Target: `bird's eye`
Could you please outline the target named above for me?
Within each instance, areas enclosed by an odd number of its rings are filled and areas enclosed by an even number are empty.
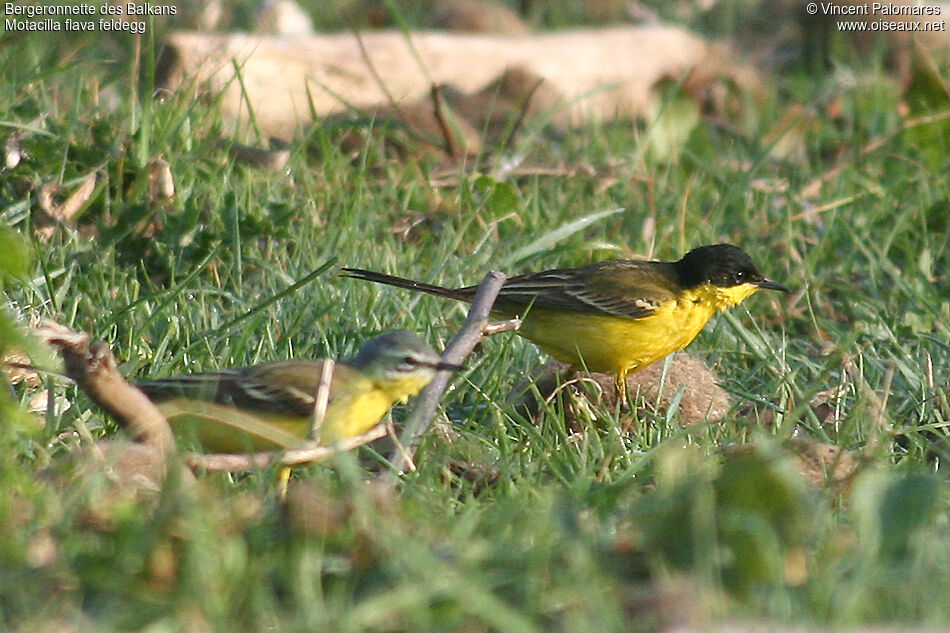
[[[401,358],[399,362],[399,369],[402,371],[412,371],[416,367],[417,363],[416,359],[411,356],[406,356]]]
[[[748,274],[744,271],[737,271],[733,277],[734,281],[738,284],[744,283],[744,282]]]

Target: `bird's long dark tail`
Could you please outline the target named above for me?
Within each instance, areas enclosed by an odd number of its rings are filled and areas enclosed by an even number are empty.
[[[472,302],[473,293],[470,288],[452,289],[377,272],[355,268],[342,268],[340,272],[343,276],[406,289],[414,290],[433,295],[466,302]]]

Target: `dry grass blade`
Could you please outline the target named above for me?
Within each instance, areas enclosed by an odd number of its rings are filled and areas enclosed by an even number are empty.
[[[219,145],[227,148],[230,156],[239,164],[266,171],[281,172],[287,167],[291,154],[291,148],[282,142],[276,142],[272,138],[272,147],[267,149],[239,143],[229,143],[222,141]]]
[[[456,139],[448,123],[445,118],[445,107],[441,85],[437,84],[433,84],[430,91],[433,108],[433,113],[441,132],[444,143],[444,149],[451,160],[456,161],[459,157],[459,151]]]
[[[159,200],[172,198],[175,193],[174,181],[172,176],[170,163],[160,156],[149,160],[149,200],[153,202]]]
[[[41,188],[39,194],[39,202],[42,210],[48,217],[46,222],[40,222],[45,225],[36,231],[43,240],[48,240],[55,230],[56,224],[71,224],[74,218],[89,200],[95,190],[97,182],[97,175],[94,170],[86,176],[81,183],[62,204],[57,205],[52,197],[57,186],[52,183],[48,183]]]
[[[323,424],[324,424],[330,395],[330,388],[335,367],[335,361],[332,359],[328,359],[323,362],[320,380],[316,391],[314,409],[311,421],[311,426],[308,437],[315,440],[319,443],[321,441]]]

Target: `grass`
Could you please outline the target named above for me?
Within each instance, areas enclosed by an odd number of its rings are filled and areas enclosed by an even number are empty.
[[[692,346],[733,394],[734,407],[723,422],[686,429],[675,411],[643,412],[632,432],[619,433],[612,411],[594,409],[577,434],[553,408],[539,425],[522,418],[507,401],[511,387],[544,358],[531,344],[509,334],[488,340],[444,400],[444,414],[461,436],[453,442],[431,433],[420,448],[417,471],[390,487],[373,480],[382,459],[372,449],[299,471],[286,503],[276,500],[273,472],[204,476],[194,485],[173,481],[146,499],[123,496],[102,475],[82,474],[82,446],[118,431],[75,387],[50,377],[43,386],[70,403],[37,419],[22,410],[39,387],[18,386],[0,427],[0,627],[6,630],[569,631],[659,630],[678,617],[700,622],[749,619],[851,629],[882,623],[945,627],[950,619],[950,514],[946,478],[950,322],[947,163],[939,123],[900,129],[899,100],[919,115],[940,111],[921,82],[904,94],[873,64],[826,76],[779,75],[732,133],[701,122],[670,161],[642,149],[652,124],[591,124],[555,140],[530,129],[516,147],[532,164],[565,167],[565,173],[497,181],[471,165],[458,167],[454,186],[431,186],[432,161],[400,160],[375,146],[353,159],[319,128],[293,152],[287,173],[266,173],[235,165],[216,144],[224,126],[214,106],[176,94],[154,102],[125,61],[131,39],[57,41],[26,38],[1,50],[0,118],[7,133],[46,115],[22,143],[29,157],[0,178],[0,214],[8,228],[6,252],[32,244],[33,266],[3,280],[11,318],[49,317],[109,341],[128,375],[159,376],[289,357],[348,356],[379,330],[409,328],[441,347],[460,324],[465,309],[440,300],[335,277],[336,265],[364,266],[448,284],[477,282],[490,267],[510,273],[643,254],[672,259],[700,242],[731,241],[747,249],[768,275],[796,289],[790,298],[759,296],[711,323]],[[80,219],[85,231],[61,228],[43,242],[34,227],[38,191],[52,181],[69,193],[94,169],[100,180]],[[860,465],[847,487],[807,485],[787,441],[793,434],[855,453]],[[794,103],[803,106],[798,160],[775,160],[768,138]],[[171,164],[177,194],[170,201],[148,202],[148,160],[160,155]],[[834,414],[820,421],[814,406],[826,397]],[[808,185],[840,166],[818,191]],[[6,344],[30,344],[7,331]],[[928,78],[945,87],[946,72]],[[406,218],[421,221],[405,235]]]

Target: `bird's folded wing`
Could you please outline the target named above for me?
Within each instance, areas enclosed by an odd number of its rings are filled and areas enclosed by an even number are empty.
[[[308,416],[312,414],[323,371],[323,361],[288,360],[260,364],[249,367],[242,371],[231,387],[232,391],[228,400],[238,407],[291,415]]]
[[[502,289],[499,298],[510,307],[514,304],[582,313],[633,319],[642,318],[653,314],[662,304],[676,298],[670,277],[665,270],[650,266],[645,262],[606,262],[599,266],[582,269],[564,269],[541,272],[513,278]]]

